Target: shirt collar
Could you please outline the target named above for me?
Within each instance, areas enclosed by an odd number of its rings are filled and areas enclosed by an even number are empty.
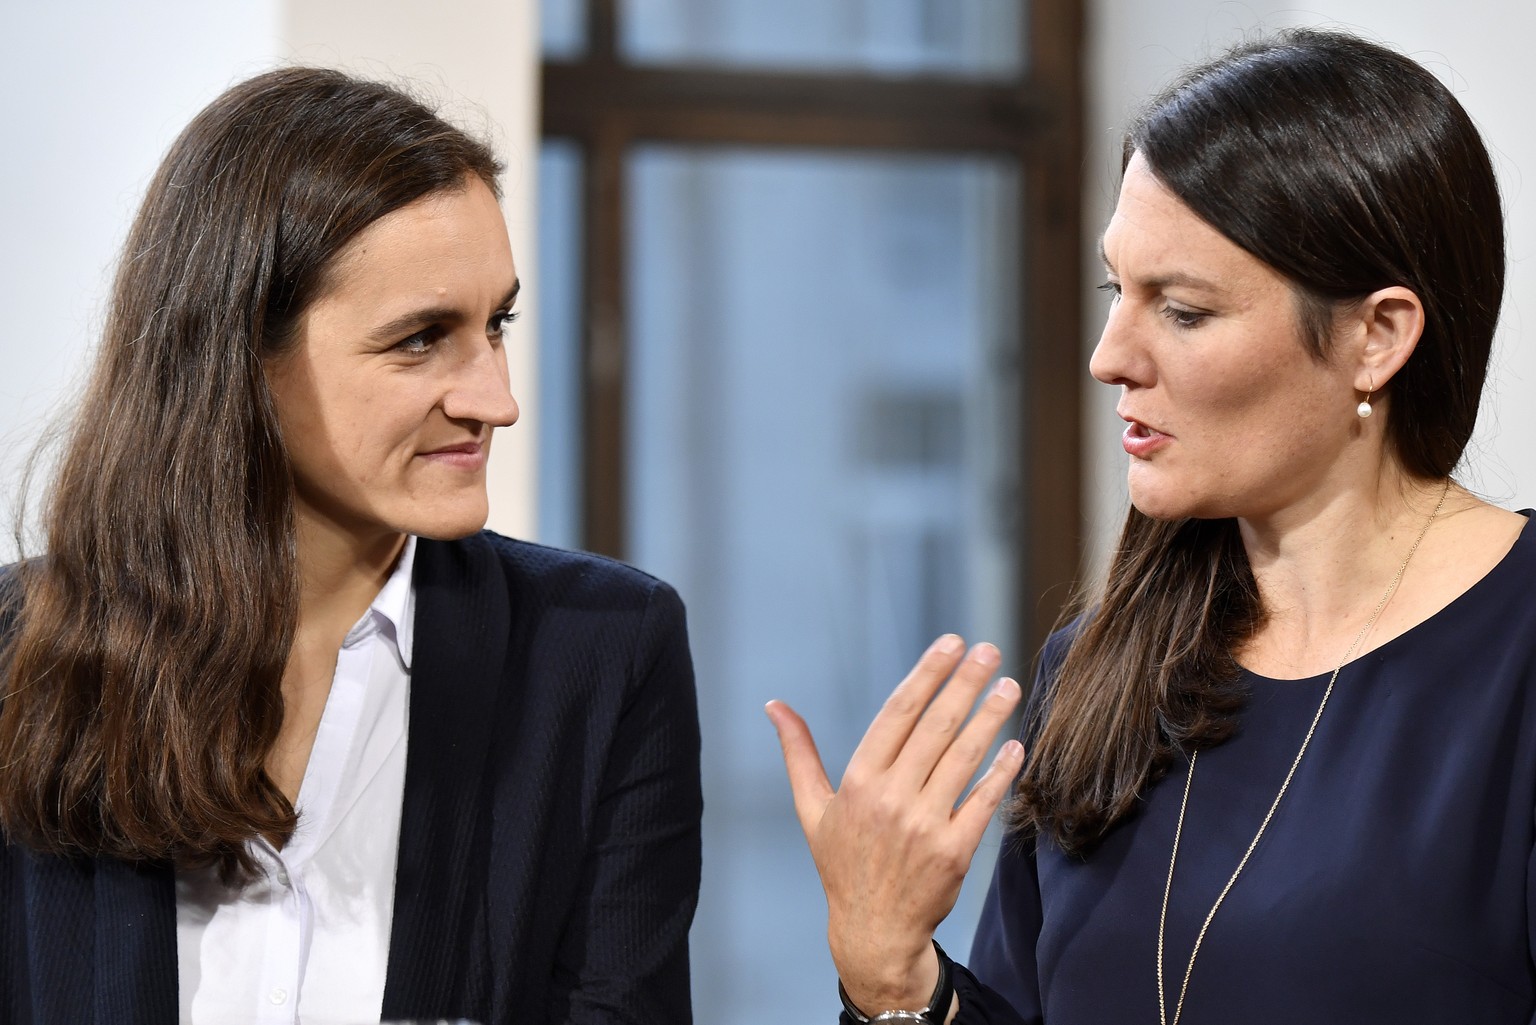
[[[408,534],[391,574],[363,617],[349,634],[348,640],[367,634],[369,625],[375,627],[379,633],[393,641],[404,668],[408,671],[412,663],[415,592],[412,577],[417,538]]]

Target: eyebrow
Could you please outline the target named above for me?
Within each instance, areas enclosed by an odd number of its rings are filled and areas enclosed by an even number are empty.
[[[370,332],[370,337],[378,341],[391,340],[425,326],[442,321],[455,321],[460,319],[460,311],[454,307],[444,306],[430,306],[412,310],[378,326]],[[520,278],[515,280],[503,300],[497,305],[498,309],[511,306],[519,295],[521,288]]]
[[[1181,287],[1216,292],[1225,291],[1217,282],[1191,274],[1178,271],[1171,271],[1148,279],[1138,279],[1138,284],[1151,290],[1161,290],[1168,287]],[[1110,273],[1115,273],[1113,266],[1105,251],[1101,235],[1098,244],[1099,259]]]

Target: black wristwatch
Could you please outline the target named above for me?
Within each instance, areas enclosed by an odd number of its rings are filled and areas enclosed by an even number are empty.
[[[934,991],[926,1007],[919,1010],[892,1009],[868,1016],[853,1004],[839,979],[838,991],[844,1010],[860,1025],[944,1025],[954,995],[952,963],[935,939],[933,944],[939,963],[939,977]]]

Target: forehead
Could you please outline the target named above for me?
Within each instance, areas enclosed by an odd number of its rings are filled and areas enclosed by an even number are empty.
[[[507,277],[512,263],[504,219],[493,193],[477,178],[469,178],[462,187],[431,193],[378,218],[353,237],[335,256],[327,272],[329,291],[391,291],[414,279],[440,287],[465,278],[473,280],[487,273],[495,277]]]
[[[1198,278],[1211,285],[1239,290],[1285,283],[1281,275],[1203,220],[1155,176],[1140,154],[1134,154],[1126,168],[1116,208],[1101,240],[1101,252],[1107,266],[1124,280],[1174,280],[1185,277]]]

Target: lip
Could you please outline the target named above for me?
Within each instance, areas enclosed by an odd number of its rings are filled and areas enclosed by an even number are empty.
[[[1122,436],[1122,445],[1127,454],[1134,458],[1145,459],[1171,442],[1172,436],[1161,432],[1143,422],[1124,414],[1119,414],[1128,424]]]
[[[417,453],[419,457],[438,465],[466,470],[478,470],[484,466],[486,459],[486,447],[484,441],[467,441]]]

